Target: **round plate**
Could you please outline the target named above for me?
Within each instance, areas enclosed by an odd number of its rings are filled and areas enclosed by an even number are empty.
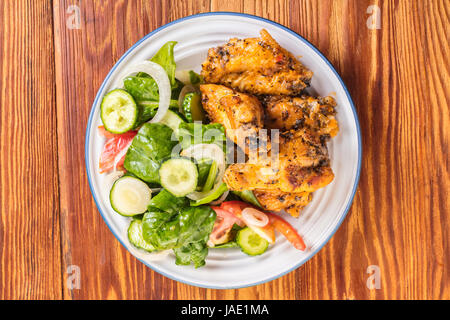
[[[340,225],[350,207],[358,184],[361,161],[361,140],[358,119],[352,100],[341,78],[326,58],[310,43],[289,29],[274,22],[254,16],[242,14],[220,12],[194,15],[170,23],[157,29],[143,38],[125,53],[110,71],[99,90],[92,107],[86,133],[86,165],[90,187],[97,206],[108,227],[125,248],[148,267],[172,279],[196,286],[212,288],[237,288],[260,284],[277,278],[301,266],[325,245]],[[136,249],[130,244],[127,238],[128,219],[120,216],[112,210],[109,200],[109,190],[104,175],[99,174],[98,163],[104,140],[97,132],[96,128],[102,124],[99,115],[101,98],[111,89],[111,85],[117,76],[125,66],[151,58],[163,44],[169,41],[179,41],[175,48],[175,57],[178,70],[191,69],[199,72],[206,57],[208,49],[225,43],[231,38],[258,37],[262,28],[266,28],[280,45],[299,57],[301,62],[314,72],[311,88],[313,93],[324,96],[333,95],[336,99],[340,132],[328,145],[332,168],[335,175],[334,181],[326,187],[315,192],[312,201],[301,214],[300,218],[296,219],[284,215],[303,237],[309,249],[305,252],[297,251],[280,234],[265,254],[255,257],[247,256],[238,249],[213,249],[209,251],[205,266],[197,269],[191,266],[176,266],[173,253],[155,258]]]

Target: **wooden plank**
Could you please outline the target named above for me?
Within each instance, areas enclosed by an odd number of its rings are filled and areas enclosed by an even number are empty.
[[[0,32],[0,169],[0,299],[61,299],[60,227],[58,196],[56,114],[54,79],[54,51],[52,37],[52,9],[49,2],[39,1],[33,2],[21,1],[0,1],[0,20],[2,24]]]
[[[449,51],[448,42],[440,41],[446,37],[444,28],[448,25],[448,2],[436,1],[419,2],[409,1],[352,1],[291,1],[291,27],[316,45],[336,67],[347,85],[356,105],[362,129],[364,155],[360,183],[352,208],[346,220],[327,246],[299,271],[302,281],[302,299],[449,299],[449,258],[448,153]],[[372,30],[366,27],[366,21],[371,15],[366,13],[368,7],[376,3],[381,9],[381,29]],[[381,288],[369,290],[365,284],[369,276],[366,269],[371,265],[380,266]]]

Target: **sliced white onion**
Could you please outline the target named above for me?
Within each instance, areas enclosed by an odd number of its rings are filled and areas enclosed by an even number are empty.
[[[122,171],[113,171],[113,172],[106,174],[104,179],[106,188],[103,190],[107,190],[109,196],[109,191],[110,191],[115,181],[124,175],[124,172]]]
[[[220,204],[225,200],[229,193],[229,190],[225,191],[227,192],[224,192],[220,198],[214,201],[209,203],[211,205],[216,205]]]
[[[166,259],[166,258],[169,254],[170,256],[171,250],[158,251],[152,252],[146,252],[143,250],[135,248],[131,246],[128,247],[132,247],[128,250],[132,251],[133,255],[134,255],[139,258],[146,261],[160,261]]]
[[[180,112],[183,112],[183,105],[184,99],[186,94],[196,92],[198,92],[197,88],[190,84],[187,84],[186,86],[185,84],[180,92],[178,101],[179,109]]]
[[[265,226],[269,223],[269,219],[267,215],[260,211],[250,207],[249,208],[245,208],[242,212],[242,219],[248,226],[263,227]]]
[[[197,160],[200,160],[204,158],[211,159],[217,162],[218,172],[214,183],[214,187],[210,191],[206,192],[193,192],[187,195],[187,197],[193,200],[198,200],[202,199],[215,192],[220,188],[222,184],[222,180],[225,172],[225,154],[219,146],[215,144],[197,144],[189,147],[181,152],[181,155],[186,157],[193,158]]]
[[[113,172],[117,171],[117,166],[118,162],[122,159],[123,156],[125,156],[128,150],[131,145],[133,140],[130,140],[128,144],[127,144],[125,148],[124,148],[118,153],[114,159],[114,161]]]
[[[114,83],[113,88],[123,88],[123,79],[128,76],[137,74],[139,72],[143,72],[147,74],[153,78],[157,84],[159,92],[159,104],[157,112],[155,116],[148,122],[154,123],[159,122],[165,115],[169,107],[171,95],[171,87],[169,79],[167,74],[163,67],[158,64],[151,61],[144,61],[126,68],[121,72]]]

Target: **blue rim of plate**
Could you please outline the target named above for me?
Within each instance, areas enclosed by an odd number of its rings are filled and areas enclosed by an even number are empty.
[[[307,40],[292,30],[276,22],[255,15],[232,12],[210,12],[208,13],[201,13],[184,17],[173,21],[162,26],[154,30],[142,38],[123,54],[108,73],[99,89],[92,106],[87,125],[85,140],[85,162],[89,185],[93,197],[96,205],[104,221],[115,237],[127,251],[142,263],[154,271],[159,273],[168,278],[182,283],[198,287],[213,289],[236,289],[254,286],[275,280],[299,268],[319,252],[329,241],[338,229],[347,215],[353,201],[359,182],[362,158],[362,143],[360,126],[359,121],[354,103],[346,86],[339,74],[329,60],[312,44]],[[358,146],[358,165],[355,182],[353,187],[352,194],[347,204],[343,215],[330,235],[310,256],[309,258],[296,265],[292,268],[268,279],[253,283],[240,286],[230,286],[224,287],[208,286],[178,279],[174,276],[169,275],[144,261],[134,256],[113,230],[106,220],[95,195],[91,180],[91,173],[89,167],[89,154],[90,130],[96,106],[100,98],[100,94],[112,74],[126,56],[132,52],[136,47],[148,38],[160,31],[172,25],[179,23],[183,21],[205,16],[214,16],[216,15],[224,15],[244,17],[265,22],[282,29],[294,36],[303,42],[319,55],[335,74],[343,88],[350,103],[352,110],[357,130]]]

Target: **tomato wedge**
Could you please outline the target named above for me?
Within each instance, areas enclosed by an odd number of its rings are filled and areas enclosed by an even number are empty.
[[[231,213],[239,219],[242,220],[242,212],[245,208],[254,207],[247,203],[240,201],[228,201],[222,203],[220,207],[221,208]],[[265,225],[267,226],[261,227],[257,227],[252,225],[248,225],[249,229],[250,228],[260,236],[265,239],[271,243],[275,243],[275,236],[274,227],[270,224]]]
[[[303,251],[307,248],[302,238],[291,224],[290,224],[278,215],[271,213],[265,213],[268,215],[270,223],[274,226],[275,230],[276,230],[285,236],[290,243],[297,249]]]
[[[238,218],[229,211],[217,206],[211,206],[211,208],[215,211],[217,216],[220,217],[226,221],[232,226],[235,224],[236,224],[242,227],[246,225]]]
[[[216,213],[217,217],[212,231],[209,238],[210,243],[214,245],[225,243],[229,241],[229,237],[231,229],[232,229],[235,223],[243,227],[243,223],[239,219],[229,212],[219,207],[211,206],[211,207]]]
[[[114,168],[114,163],[116,158],[130,143],[136,135],[138,131],[130,131],[123,134],[113,134],[107,131],[101,126],[98,133],[108,139],[107,140],[104,146],[101,154],[99,163],[100,173],[108,172]],[[125,153],[117,163],[117,168],[123,168],[124,158],[125,160]]]

